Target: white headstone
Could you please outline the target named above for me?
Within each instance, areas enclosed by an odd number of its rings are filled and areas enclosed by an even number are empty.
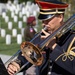
[[[7,17],[6,16],[6,12],[3,12],[2,15],[3,18]]]
[[[37,16],[37,12],[35,11],[33,11],[33,15],[36,16]]]
[[[25,11],[26,11],[24,6],[22,9],[22,15],[25,15]]]
[[[6,44],[9,45],[11,44],[11,35],[7,34],[6,37]]]
[[[12,28],[12,22],[8,22],[8,29],[11,30]]]
[[[12,3],[11,0],[8,0],[7,4],[8,3],[10,5]]]
[[[28,11],[26,11],[26,16],[29,17],[30,16],[30,12]]]
[[[5,16],[5,22],[8,22],[9,21],[9,17],[7,16]]]
[[[17,4],[16,6],[18,13],[20,10],[20,4]]]
[[[24,36],[24,29],[26,28],[22,28],[21,31],[22,36]]]
[[[22,42],[22,36],[23,35],[19,34],[17,36],[17,44],[21,44]]]
[[[1,29],[1,37],[5,37],[6,33],[5,29]]]
[[[27,3],[27,5],[31,5],[31,1],[27,1],[26,5]]]
[[[15,13],[16,14],[18,14],[18,10],[16,8]]]
[[[13,4],[11,5],[9,10],[12,12],[14,12],[16,9],[16,5]]]
[[[19,17],[22,18],[22,12],[19,12]]]
[[[25,16],[23,16],[23,22],[26,22],[27,21],[27,17]]]
[[[18,4],[18,0],[13,0],[14,2],[14,4]]]
[[[16,16],[14,16],[14,22],[18,22],[18,17]]]
[[[11,12],[11,18],[14,18],[15,14],[14,16],[14,12]]]
[[[12,29],[12,36],[15,37],[17,36],[17,29]]]
[[[21,29],[22,27],[22,21],[19,21],[18,24],[18,28]]]

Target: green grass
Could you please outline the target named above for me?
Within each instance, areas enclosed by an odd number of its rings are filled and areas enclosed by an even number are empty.
[[[5,38],[0,37],[0,54],[12,55],[17,52],[20,48],[20,44],[17,44],[16,38],[13,37],[11,38],[12,40],[10,45],[6,45],[5,42]],[[23,41],[24,41],[24,40],[23,39]]]
[[[12,55],[17,52],[20,48],[20,45],[18,45],[15,43],[14,43],[10,45],[0,44],[0,54]]]

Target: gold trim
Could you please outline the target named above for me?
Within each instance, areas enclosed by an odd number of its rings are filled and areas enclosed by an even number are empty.
[[[47,10],[58,9],[67,9],[65,8],[56,8],[44,9],[41,7],[40,10]]]
[[[61,12],[57,11],[55,12],[40,12],[40,14],[54,14],[59,13],[57,14],[63,13],[65,12]]]
[[[56,61],[61,57],[62,57],[62,61],[66,61],[68,59],[66,58],[70,59],[70,61],[74,60],[75,52],[72,50],[75,50],[75,47],[72,47],[75,41],[75,37],[74,37],[67,50],[67,52],[65,52],[58,56],[55,61]]]
[[[70,54],[74,56],[75,56],[75,52],[71,51],[70,50]]]

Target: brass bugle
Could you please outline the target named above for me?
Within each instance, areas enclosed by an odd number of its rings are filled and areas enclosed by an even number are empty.
[[[39,37],[40,39],[40,34],[41,32],[33,38],[30,42],[26,41],[21,44],[21,49],[24,56],[29,62],[37,66],[42,64],[43,60],[43,56],[41,52],[42,50],[43,52],[43,48],[47,45],[45,44],[49,44],[47,43],[53,38],[57,36],[57,37],[61,37],[64,33],[65,35],[65,32],[67,32],[75,26],[75,15],[74,15],[70,17],[64,24],[51,34],[45,39],[41,40],[41,38],[39,42],[37,41],[38,39]],[[37,42],[35,43],[36,40]]]

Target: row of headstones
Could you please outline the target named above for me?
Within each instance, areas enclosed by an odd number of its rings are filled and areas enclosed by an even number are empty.
[[[6,45],[10,45],[12,41],[11,37],[12,38],[13,37],[9,34],[7,34],[5,38]],[[22,42],[22,35],[20,34],[18,34],[16,40],[17,40],[17,44],[21,44]]]
[[[17,30],[15,29],[12,30],[12,35],[10,34],[6,34],[6,33],[5,29],[1,29],[0,32],[1,30],[1,37],[5,37],[6,43],[8,45],[10,45],[12,40],[12,37],[18,38],[15,40],[17,40],[17,44],[21,44],[22,42],[22,38],[24,35],[24,29],[21,30],[21,34],[17,34]]]
[[[8,11],[9,10],[11,13],[11,17],[14,17],[16,13],[17,16],[19,13],[19,17],[23,17],[21,16],[26,15],[28,17],[31,15],[37,16],[37,12],[39,11],[39,6],[38,8],[37,4],[32,3],[28,1],[25,5],[25,3],[21,4],[14,4],[10,2],[9,1],[6,5]]]
[[[11,37],[15,37],[19,34],[17,34],[17,29],[13,28],[15,29],[12,29],[12,34],[9,34],[13,36]],[[2,29],[0,30],[1,34],[0,32],[1,36],[1,37],[5,37],[7,34],[6,35],[6,30],[4,29]],[[24,27],[23,29],[22,27],[21,32],[22,38],[24,35]]]
[[[22,18],[22,20],[23,22],[26,22],[28,16],[28,17],[32,15],[34,16],[37,18],[37,11],[35,10],[35,11],[33,11],[33,14],[30,13],[29,9],[31,9],[32,10],[32,8],[30,8],[30,6],[29,5],[27,5],[27,10],[25,10],[25,6],[24,7],[22,7],[22,9],[18,7],[18,8],[14,8],[16,10],[12,12],[12,11],[10,13],[11,15],[9,19],[9,16],[7,15],[7,12],[4,11],[4,12],[2,12],[2,16],[4,18],[5,22],[9,22],[10,21],[10,18],[13,18],[13,20],[14,22],[18,22],[18,18]],[[37,9],[38,7],[34,7],[37,6],[35,5],[33,7]],[[11,7],[10,4],[8,4],[10,8]],[[17,11],[18,9],[19,8],[19,11]],[[7,9],[7,11],[10,9]],[[25,13],[25,15],[23,13]],[[16,14],[18,14],[16,15]],[[7,8],[8,8],[8,7]],[[19,15],[19,16],[18,16]]]
[[[4,12],[2,14],[2,18],[4,18],[5,22],[9,22],[10,19],[9,16],[5,15],[8,13]],[[11,13],[11,17],[12,17],[14,22],[18,22],[18,18],[19,18],[17,15],[14,15],[14,13]],[[23,17],[20,12],[20,16],[19,14],[20,18],[24,18],[23,19],[23,22],[26,22],[27,18],[28,17],[24,15]]]
[[[18,28],[22,28],[22,23],[25,22],[25,24],[27,20],[27,16],[24,15],[22,21],[20,21],[18,20],[18,16],[15,16],[13,17],[14,23],[18,23]],[[8,20],[10,20],[10,19],[6,14],[6,12],[3,12],[2,14],[2,18],[4,18],[6,23],[8,23],[8,30],[10,28],[11,30],[12,26],[12,22]],[[36,16],[36,21],[38,25],[38,20]],[[31,16],[32,16],[32,15],[31,14]]]
[[[13,28],[13,24],[10,20],[10,22],[8,22],[7,28],[10,30],[14,29]],[[16,26],[19,28],[17,29],[22,29],[23,27],[23,22],[21,21],[20,20]]]

